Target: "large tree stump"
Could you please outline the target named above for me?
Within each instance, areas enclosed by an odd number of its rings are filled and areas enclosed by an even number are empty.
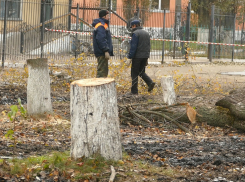
[[[39,58],[37,59],[31,59],[27,60],[28,70],[28,74],[29,74],[28,78],[27,87],[27,110],[28,114],[33,115],[37,115],[47,113],[51,113],[52,111],[52,107],[50,89],[50,80],[48,66],[48,60],[45,58]]]
[[[161,84],[163,91],[163,96],[164,102],[168,104],[169,105],[173,105],[176,101],[176,96],[174,88],[174,84],[173,77],[171,76],[165,76],[161,78]]]
[[[71,85],[71,101],[70,105],[71,115],[71,157],[75,159],[80,158],[84,156],[87,157],[91,156],[96,153],[100,154],[107,159],[118,160],[122,158],[122,154],[118,113],[117,102],[117,96],[114,79],[108,78],[96,78],[92,79],[86,79],[75,81]]]

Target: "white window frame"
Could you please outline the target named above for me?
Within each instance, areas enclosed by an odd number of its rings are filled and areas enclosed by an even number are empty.
[[[151,8],[151,13],[152,12],[157,12],[164,13],[164,10],[161,10],[161,0],[158,0],[158,9],[153,9]],[[168,12],[169,14],[170,10],[165,10],[167,14]],[[152,3],[152,0],[151,1],[151,5]],[[150,5],[150,7],[151,7],[153,6]]]
[[[22,3],[23,5],[22,0],[15,0],[20,3],[20,7],[18,8],[20,8],[19,13],[19,17],[17,18],[7,17],[7,20],[18,20],[18,21],[22,20]],[[2,21],[4,18],[5,12],[4,8],[5,10],[5,3],[3,7],[2,6],[0,7],[2,11],[2,7],[3,9],[3,16],[1,17],[0,18]],[[5,2],[5,0],[0,0],[0,4],[2,2]],[[12,1],[7,1],[10,2]]]
[[[113,0],[111,0],[111,5],[110,9],[116,12],[117,8],[117,4],[118,0],[116,0],[116,2],[115,11],[113,8]],[[105,0],[106,2],[107,5],[109,2],[109,0]],[[101,4],[101,0],[100,1],[100,6]]]

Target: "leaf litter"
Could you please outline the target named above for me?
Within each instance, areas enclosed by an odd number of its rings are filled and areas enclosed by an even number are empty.
[[[118,173],[115,181],[154,181],[191,181],[245,181],[245,161],[244,157],[245,139],[245,135],[230,127],[221,128],[209,126],[204,123],[198,123],[195,127],[191,129],[193,136],[189,135],[167,121],[164,121],[161,126],[151,125],[147,127],[140,125],[125,124],[121,123],[121,130],[123,150],[128,154],[128,157],[124,157],[119,166],[114,168]],[[6,159],[14,157],[20,158],[24,158],[32,156],[40,156],[55,151],[63,152],[69,150],[70,146],[70,133],[69,106],[69,102],[56,102],[54,105],[55,116],[48,115],[44,118],[40,119],[35,118],[21,119],[15,122],[15,128],[13,136],[17,142],[15,148],[13,141],[5,136],[8,130],[13,128],[13,123],[10,122],[7,116],[10,107],[6,105],[1,105],[0,132],[0,155],[2,159]],[[57,169],[50,172],[45,171],[41,171],[39,176],[36,177],[34,181],[46,180],[61,181],[68,181],[74,174],[74,168],[67,171],[69,177],[65,179],[63,174]],[[2,175],[0,179],[11,181],[15,180],[20,181],[28,181],[28,176],[19,176],[8,174]],[[98,181],[108,180],[109,168],[106,173],[100,174],[106,178],[99,178],[83,179],[83,181],[92,181],[95,179],[101,179]],[[0,166],[7,169],[10,167],[8,163],[2,162]],[[77,166],[82,167],[84,162],[77,162]],[[135,165],[134,161],[139,161],[140,165]]]

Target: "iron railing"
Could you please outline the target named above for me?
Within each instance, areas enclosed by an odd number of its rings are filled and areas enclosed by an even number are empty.
[[[184,43],[179,41],[185,40],[201,42],[231,43],[240,44],[244,44],[245,40],[244,22],[244,18],[232,15],[226,15],[214,8],[213,16],[208,17],[213,24],[203,26],[198,23],[198,16],[186,8],[185,11],[179,12],[164,10],[151,10],[150,8],[132,7],[115,7],[111,11],[109,7],[102,7],[98,4],[85,4],[82,2],[79,4],[71,4],[71,0],[61,0],[64,2],[29,0],[15,1],[14,10],[8,7],[12,1],[2,0],[7,3],[0,7],[1,29],[0,50],[3,66],[5,61],[9,61],[20,62],[30,58],[45,57],[55,60],[65,60],[74,57],[79,57],[82,53],[88,59],[95,59],[93,53],[92,39],[93,27],[91,26],[93,19],[98,18],[98,11],[101,9],[109,9],[111,13],[110,16],[110,30],[113,35],[114,59],[123,59],[127,54],[128,46],[130,39],[124,36],[130,37],[129,18],[135,16],[141,20],[144,30],[148,31],[151,37],[151,59],[162,61],[169,59],[185,58],[187,46],[192,56],[198,56],[216,58],[244,59],[245,55],[244,47],[213,45],[209,47],[210,51],[208,49],[208,45],[200,43]],[[233,26],[225,24],[226,20],[232,18],[234,23]],[[177,42],[166,41],[166,43],[162,39],[176,40]]]

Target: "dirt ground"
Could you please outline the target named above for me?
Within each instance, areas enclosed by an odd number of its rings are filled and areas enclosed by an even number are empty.
[[[221,181],[225,182],[232,181],[245,181],[244,142],[245,138],[245,134],[230,127],[226,127],[222,128],[209,126],[199,122],[199,126],[190,130],[196,135],[191,136],[180,130],[169,121],[164,120],[161,125],[153,125],[147,128],[140,126],[132,126],[125,124],[121,124],[122,144],[125,152],[126,152],[137,160],[141,160],[163,168],[167,166],[180,171],[183,171],[182,175],[172,177],[164,176],[160,174],[151,175],[146,173],[142,174],[142,178],[137,180],[120,178],[115,181],[197,181]],[[142,103],[150,100],[161,102],[162,98],[160,83],[160,78],[165,75],[171,75],[177,79],[182,78],[186,75],[193,82],[198,86],[202,87],[207,83],[221,85],[221,88],[228,92],[233,89],[245,86],[245,76],[228,74],[228,75],[220,74],[226,72],[241,72],[245,71],[245,64],[241,63],[223,63],[201,64],[188,64],[172,63],[161,65],[149,64],[146,71],[157,83],[156,90],[154,95],[141,95],[136,98],[130,98],[126,97],[121,93],[118,94],[118,103]],[[24,132],[27,138],[31,136],[31,145],[24,143],[19,143],[15,152],[22,157],[29,156],[35,154],[41,155],[53,150],[58,150],[60,151],[69,150],[70,145],[69,132],[69,128],[62,128],[62,137],[59,137],[61,131],[55,131],[45,134],[35,126],[32,132],[30,128],[23,128],[24,131],[18,131],[20,139]],[[0,113],[2,113],[0,121],[0,136],[4,136],[9,126],[7,116],[3,116],[3,112],[8,112],[10,104],[16,104],[16,100],[19,96],[26,107],[26,86],[20,86],[1,84],[0,91]],[[52,98],[53,106],[56,117],[55,121],[60,124],[59,122],[70,122],[70,117],[69,92],[65,92],[62,88],[51,92]],[[177,95],[177,102],[189,102],[192,98],[192,104],[202,104],[207,105],[212,108],[217,100],[225,96],[224,94],[211,95],[198,93],[194,94],[194,88],[188,88],[184,83]],[[8,148],[8,141],[1,139],[0,156],[13,156],[13,150]],[[43,125],[43,121],[39,121],[36,125]],[[131,74],[128,68],[125,73]],[[189,127],[189,123],[185,123],[184,126]],[[1,70],[0,74],[4,74],[4,70]]]

